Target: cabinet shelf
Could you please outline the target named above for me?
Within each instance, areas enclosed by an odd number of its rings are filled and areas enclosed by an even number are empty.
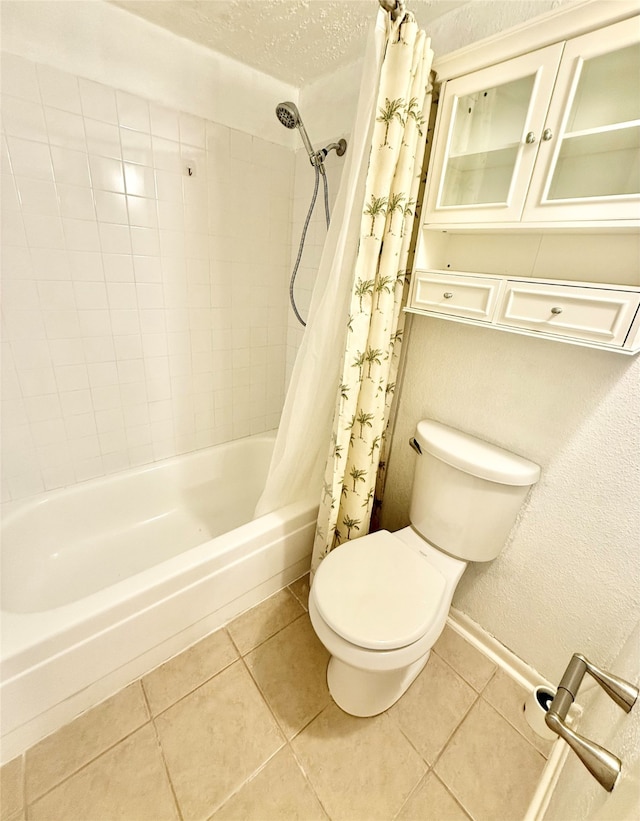
[[[634,120],[578,130],[564,132],[564,140],[588,136],[615,132],[619,131],[623,132],[631,129],[640,127],[640,119]]]
[[[457,167],[461,168],[465,159],[469,159],[469,167],[464,169],[472,168],[476,158],[480,159],[485,157],[498,155],[503,152],[517,150],[520,144],[518,141],[512,141],[497,146],[482,148],[472,151],[468,151],[453,153],[449,154],[449,164],[453,161],[457,162]]]

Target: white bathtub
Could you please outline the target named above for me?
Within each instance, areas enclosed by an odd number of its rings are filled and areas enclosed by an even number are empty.
[[[2,761],[6,761],[63,724],[303,574],[309,566],[317,508],[310,499],[251,521],[253,510],[265,479],[274,437],[261,434],[47,494],[7,508],[3,521],[2,566],[2,638],[0,666],[2,717]]]

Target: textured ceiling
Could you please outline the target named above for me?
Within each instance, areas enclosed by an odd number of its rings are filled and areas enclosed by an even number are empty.
[[[297,86],[305,85],[343,66],[355,61],[364,53],[367,28],[375,18],[379,6],[377,0],[109,0],[114,4],[180,36],[227,55],[270,75]],[[408,4],[423,27],[439,16],[464,4],[465,0],[411,0]]]

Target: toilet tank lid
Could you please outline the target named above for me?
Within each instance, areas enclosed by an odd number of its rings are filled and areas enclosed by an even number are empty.
[[[540,467],[536,464],[504,449],[432,420],[422,420],[417,425],[416,438],[422,449],[444,462],[475,477],[503,484],[518,486],[534,485],[540,477]]]

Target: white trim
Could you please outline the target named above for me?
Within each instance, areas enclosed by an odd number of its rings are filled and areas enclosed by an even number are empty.
[[[522,686],[530,690],[538,686],[544,686],[555,690],[555,685],[546,679],[533,668],[517,656],[466,614],[452,607],[447,621],[448,625],[464,638],[484,655],[490,659],[512,678]]]
[[[448,625],[519,684],[530,691],[540,685],[555,691],[555,686],[501,643],[467,615],[452,607],[447,620]],[[523,821],[542,821],[547,809],[569,752],[569,747],[559,739],[554,743]],[[571,707],[570,718],[572,724],[577,724],[583,710],[576,704]]]
[[[475,42],[470,45],[435,60],[433,66],[437,73],[439,82],[466,74],[479,69],[588,32],[633,16],[638,13],[638,0],[578,0],[570,4],[514,27],[509,30]]]

